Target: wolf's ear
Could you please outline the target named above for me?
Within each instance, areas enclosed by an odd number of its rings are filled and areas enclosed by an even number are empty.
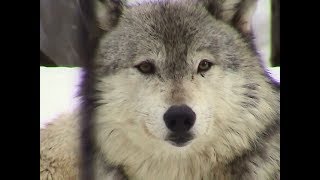
[[[108,31],[117,24],[118,21],[120,16],[121,16],[126,0],[94,0],[95,3],[93,4],[95,5],[94,10],[96,21],[99,28],[105,31]]]
[[[207,10],[218,19],[222,20],[230,24],[240,31],[241,33],[246,34],[250,33],[252,30],[251,26],[252,24],[252,17],[256,9],[257,0],[203,0],[203,2]]]

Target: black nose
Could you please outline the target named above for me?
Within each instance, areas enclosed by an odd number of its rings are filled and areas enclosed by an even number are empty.
[[[171,106],[166,112],[163,117],[166,125],[170,130],[176,133],[184,133],[191,129],[191,128],[194,124],[195,123],[196,115],[192,109],[186,105],[182,105],[180,106]]]

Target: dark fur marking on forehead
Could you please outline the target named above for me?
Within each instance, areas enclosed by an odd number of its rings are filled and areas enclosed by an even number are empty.
[[[141,8],[144,14],[139,14],[142,12],[132,12],[136,16],[142,16],[141,20],[138,20],[134,17],[125,17],[129,20],[138,21],[134,25],[139,24],[139,29],[149,35],[143,37],[157,41],[164,46],[165,54],[165,64],[164,71],[170,78],[182,76],[186,75],[189,69],[187,69],[188,64],[187,61],[187,56],[195,37],[200,29],[197,27],[203,27],[208,24],[208,19],[209,13],[206,13],[204,8],[194,4],[193,6],[182,4],[184,3],[170,3],[166,1],[162,2],[161,1],[152,3],[152,6],[146,8],[152,8],[152,11]]]
[[[175,17],[171,18],[171,16],[175,16],[171,13],[173,12],[168,12],[168,14],[163,14],[168,16],[166,20],[166,18],[164,18],[166,25],[164,30],[163,28],[162,40],[164,44],[166,53],[167,69],[167,74],[171,74],[172,76],[176,78],[176,76],[182,76],[186,74],[186,72],[187,62],[188,46],[191,42],[192,38],[191,38],[193,35],[189,33],[188,27],[184,26],[183,22],[179,22],[180,18],[181,17]],[[176,73],[178,73],[181,75],[176,75]],[[173,18],[177,18],[176,20]],[[164,9],[163,6],[162,9]]]

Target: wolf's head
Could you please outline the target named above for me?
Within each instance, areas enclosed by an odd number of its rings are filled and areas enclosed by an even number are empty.
[[[173,157],[192,156],[206,153],[205,157],[219,161],[227,161],[249,148],[256,140],[266,127],[273,123],[275,116],[279,114],[279,91],[274,87],[261,66],[256,52],[250,40],[250,20],[255,8],[255,0],[245,0],[208,0],[198,1],[188,0],[143,2],[128,6],[118,1],[106,2],[96,0],[96,11],[98,26],[106,32],[100,38],[95,58],[94,67],[96,107],[95,112],[95,127],[97,148],[106,153],[108,160],[116,164],[120,164],[124,161],[132,163],[143,156],[150,157]]]

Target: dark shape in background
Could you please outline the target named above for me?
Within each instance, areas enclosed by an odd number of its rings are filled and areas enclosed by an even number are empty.
[[[57,65],[55,64],[53,60],[52,60],[45,54],[40,50],[40,66],[52,67],[56,67]]]
[[[272,0],[272,10],[271,14],[272,18],[272,30],[271,34],[272,38],[271,44],[271,65],[274,66],[280,66],[280,0]]]
[[[72,67],[76,66],[81,66],[79,58],[79,49],[80,49],[77,36],[78,32],[77,13],[78,3],[77,5],[77,0],[40,0],[40,51],[41,51],[58,66]],[[46,63],[40,59],[40,65],[46,66]]]

